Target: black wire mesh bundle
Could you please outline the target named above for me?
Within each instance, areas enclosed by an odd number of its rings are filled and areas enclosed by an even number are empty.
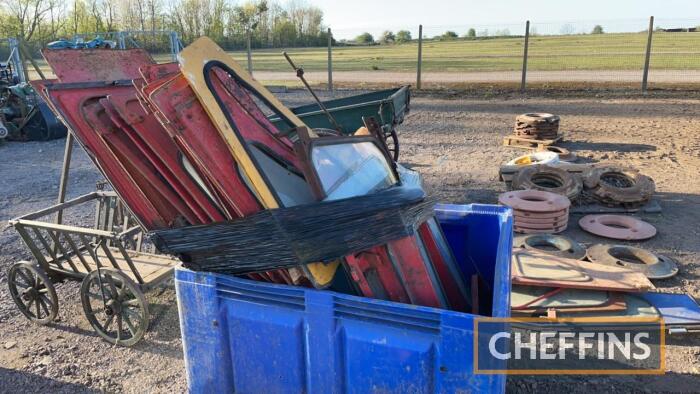
[[[316,262],[326,262],[413,234],[417,226],[433,215],[434,200],[426,197],[421,188],[398,186],[373,194],[345,199],[263,211],[235,221],[152,231],[150,236],[159,252],[179,255],[186,267],[195,270],[231,274],[241,274],[266,271]]]

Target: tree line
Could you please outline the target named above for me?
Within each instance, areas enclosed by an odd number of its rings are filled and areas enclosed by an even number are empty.
[[[227,50],[244,49],[249,38],[252,48],[277,47],[297,47],[326,45],[328,38],[321,9],[301,0],[292,0],[283,4],[267,0],[249,0],[238,5],[232,0],[0,0],[0,37],[18,37],[35,47],[60,38],[72,39],[76,35],[90,35],[101,34],[104,39],[110,38],[107,32],[122,31],[140,31],[135,35],[137,43],[155,50],[168,50],[169,40],[160,31],[176,31],[185,44],[201,36],[207,35]]]

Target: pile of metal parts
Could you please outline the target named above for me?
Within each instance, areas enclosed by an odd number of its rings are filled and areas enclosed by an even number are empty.
[[[500,204],[513,208],[514,224],[514,232],[530,234],[543,233],[559,233],[566,229],[568,224],[570,201],[559,194],[536,190],[519,190],[501,194],[498,200]]]
[[[59,122],[46,104],[27,83],[19,83],[17,77],[12,69],[11,62],[0,63],[0,138],[6,138],[10,140],[24,141],[37,140],[41,141],[62,138],[66,136],[66,128]]]
[[[560,120],[559,116],[547,113],[527,113],[516,116],[516,119],[513,134],[517,137],[538,140],[552,140],[557,138],[559,134],[559,126]]]
[[[499,195],[499,203],[513,208],[515,232],[529,234],[515,237],[512,271],[511,307],[513,316],[550,317],[662,317],[670,333],[700,331],[700,307],[690,295],[650,292],[654,287],[650,280],[665,279],[678,274],[678,267],[673,259],[636,246],[596,243],[587,248],[571,238],[556,234],[567,228],[570,202],[577,202],[577,207],[588,206],[597,207],[587,212],[630,212],[648,204],[655,191],[654,180],[634,169],[611,165],[575,164],[576,155],[568,150],[546,143],[537,147],[536,151],[520,156],[501,166],[500,177],[513,190]],[[581,229],[594,235],[611,239],[637,242],[656,236],[657,230],[653,225],[635,217],[615,214],[588,214],[577,220]],[[541,121],[548,139],[554,137],[554,121],[550,127]],[[525,125],[520,116],[515,128]]]
[[[613,166],[606,166],[591,169],[585,172],[582,177],[586,195],[592,198],[596,201],[606,206],[622,206],[626,208],[636,208],[645,205],[651,198],[655,191],[655,182],[649,177],[642,174],[636,169]]]
[[[655,193],[655,183],[651,178],[634,169],[617,166],[587,167],[581,172],[570,164],[563,164],[555,162],[546,164],[522,165],[511,175],[509,185],[512,190],[535,190],[546,191],[562,195],[581,204],[588,204],[595,203],[609,207],[621,207],[625,209],[633,209],[641,207],[647,204]]]
[[[397,166],[381,126],[372,119],[365,119],[360,135],[321,137],[209,39],[202,37],[180,52],[177,63],[158,64],[143,50],[50,50],[43,53],[58,79],[33,83],[63,120],[143,228],[156,234],[155,242],[166,252],[178,253],[187,267],[247,276],[254,280],[322,288],[337,286],[357,295],[462,311],[471,311],[471,292],[461,276],[447,244],[426,199],[422,197],[404,202],[411,212],[411,225],[405,219],[375,225],[397,226],[398,230],[384,229],[387,234],[400,234],[391,239],[371,238],[351,226],[368,226],[365,222],[349,214],[367,204],[366,196],[386,190],[419,187],[416,176]],[[315,205],[337,203],[345,209],[327,217],[327,227],[316,228],[309,222],[307,235],[296,229]],[[247,249],[265,257],[245,266],[240,258],[222,259]],[[285,237],[259,237],[266,226],[282,231]],[[324,255],[311,254],[316,249],[323,243],[340,244]],[[231,242],[211,243],[228,228]],[[272,251],[285,249],[288,253],[282,265]],[[387,207],[382,216],[395,215],[393,207]],[[290,226],[280,230],[280,222]],[[178,237],[187,229],[188,237]]]
[[[499,178],[505,182],[507,187],[512,190],[538,190],[560,194],[581,205],[594,203],[609,207],[620,207],[626,209],[636,209],[648,204],[655,191],[655,184],[651,178],[640,173],[637,169],[615,165],[581,164],[574,163],[577,159],[576,154],[565,148],[552,145],[552,138],[559,137],[558,130],[560,118],[555,115],[540,113],[517,115],[516,122],[516,134],[531,135],[536,139],[541,135],[550,140],[536,145],[531,152],[517,157],[500,166]]]
[[[511,297],[512,316],[545,317],[553,318],[570,317],[604,318],[645,317],[663,318],[669,333],[700,332],[700,307],[689,295],[654,292],[654,285],[648,280],[667,279],[678,273],[678,267],[672,259],[641,248],[623,245],[594,244],[587,248],[570,238],[561,235],[540,234],[515,237],[512,267],[513,283]]]

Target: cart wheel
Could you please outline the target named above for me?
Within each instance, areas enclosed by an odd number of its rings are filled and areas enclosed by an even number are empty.
[[[101,268],[99,276],[97,270],[89,273],[84,279],[81,286],[81,299],[84,311],[88,320],[93,328],[102,338],[111,343],[123,346],[131,346],[138,342],[144,335],[148,327],[148,309],[145,297],[136,284],[122,272],[109,268]]]
[[[11,266],[8,273],[8,283],[11,296],[14,301],[22,313],[30,320],[39,325],[44,325],[53,321],[57,315],[58,311],[58,299],[54,288],[50,280],[44,271],[36,265],[26,261],[20,261]]]
[[[398,161],[399,153],[399,143],[398,136],[395,129],[393,129],[389,132],[384,134],[385,142],[390,155],[396,163]]]

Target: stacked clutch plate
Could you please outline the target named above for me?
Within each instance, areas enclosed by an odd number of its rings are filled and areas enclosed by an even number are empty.
[[[593,168],[583,174],[583,182],[586,189],[586,193],[601,204],[609,206],[623,206],[627,208],[635,208],[646,204],[651,198],[655,192],[655,183],[651,178],[642,174],[637,169],[620,167],[609,166]]]
[[[557,138],[559,129],[559,124],[560,120],[559,116],[546,113],[525,113],[527,114],[517,115],[514,130],[514,135],[518,137],[541,140],[548,140]]]
[[[563,231],[567,228],[570,203],[569,199],[564,196],[558,194],[536,190],[519,190],[504,193],[499,196],[499,203],[513,208],[514,224],[514,231],[521,233],[531,234],[536,233],[558,233]]]

